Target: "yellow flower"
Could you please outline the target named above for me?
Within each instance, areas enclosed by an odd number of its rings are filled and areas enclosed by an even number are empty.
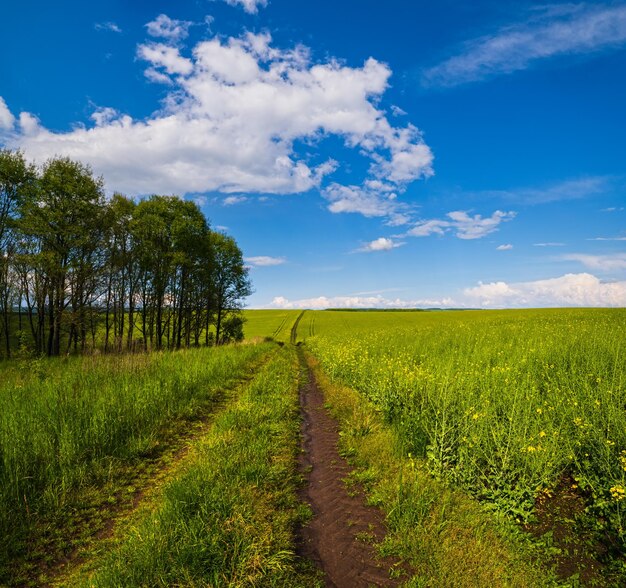
[[[611,487],[610,490],[612,496],[615,501],[619,501],[623,500],[626,496],[626,490],[621,485],[618,485]]]
[[[544,431],[540,431],[542,432],[539,432],[539,437],[542,438],[546,436],[546,433]]]

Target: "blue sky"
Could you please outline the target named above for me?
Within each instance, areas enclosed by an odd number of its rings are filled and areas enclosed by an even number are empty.
[[[4,6],[0,27],[5,56],[0,62],[0,145],[21,149],[39,164],[54,155],[67,155],[88,163],[106,180],[107,189],[134,196],[175,193],[198,202],[214,227],[228,231],[241,243],[256,291],[248,300],[250,307],[429,306],[509,307],[542,306],[626,306],[626,3],[423,2],[400,0],[302,0],[199,0],[187,3],[159,1],[49,2],[35,0]]]

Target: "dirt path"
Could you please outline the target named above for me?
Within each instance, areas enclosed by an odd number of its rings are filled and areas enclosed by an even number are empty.
[[[396,562],[390,559],[378,560],[367,538],[383,539],[385,532],[382,514],[378,509],[366,505],[363,494],[349,495],[343,480],[352,470],[338,452],[338,425],[325,408],[323,394],[305,360],[303,350],[297,349],[302,367],[308,377],[300,390],[300,399],[303,418],[302,430],[304,450],[300,462],[300,467],[308,482],[301,492],[301,499],[309,504],[313,511],[313,518],[308,525],[301,530],[300,543],[300,555],[312,559],[324,573],[326,586],[337,588],[354,588],[398,586],[400,581],[389,579],[389,570]]]
[[[47,581],[39,583],[43,588],[54,585],[66,585],[67,581],[80,567],[89,563],[95,551],[103,551],[103,546],[113,542],[120,532],[125,533],[124,523],[144,506],[158,499],[166,483],[182,471],[192,448],[207,432],[212,426],[215,419],[237,396],[240,390],[246,387],[270,357],[266,357],[251,366],[251,373],[243,376],[229,388],[223,390],[214,398],[207,402],[191,420],[181,420],[168,438],[161,439],[153,455],[145,457],[141,462],[123,471],[124,481],[114,492],[114,501],[110,504],[100,505],[99,515],[96,520],[85,519],[84,523],[88,529],[81,538],[76,537],[70,540],[83,544],[62,555],[56,553],[51,561],[34,561],[33,578],[45,574]],[[131,486],[133,490],[132,495],[127,492]],[[103,492],[110,491],[106,487]]]

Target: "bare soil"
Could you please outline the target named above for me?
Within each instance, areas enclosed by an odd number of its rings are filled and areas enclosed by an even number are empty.
[[[389,571],[399,563],[390,558],[379,559],[372,544],[381,541],[385,534],[384,520],[380,510],[365,503],[363,492],[348,492],[344,479],[351,473],[351,468],[338,451],[338,424],[325,407],[323,394],[303,357],[303,352],[299,348],[300,361],[307,374],[306,379],[300,390],[300,401],[303,420],[302,425],[303,449],[300,460],[300,469],[307,481],[301,491],[301,499],[310,505],[314,517],[300,532],[299,555],[312,560],[324,574],[326,586],[335,588],[386,587],[399,586],[400,580],[389,578]]]

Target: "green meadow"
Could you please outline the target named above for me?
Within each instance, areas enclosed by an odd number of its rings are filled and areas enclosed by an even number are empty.
[[[0,363],[0,586],[319,586],[314,566],[297,555],[297,530],[310,514],[298,498],[300,426],[298,395],[304,357],[315,374],[340,429],[340,450],[354,468],[345,484],[364,489],[368,501],[382,509],[389,533],[375,548],[404,562],[400,580],[407,586],[620,586],[626,581],[626,414],[625,309],[558,309],[552,310],[391,312],[246,310],[244,344],[147,353],[16,359]]]

